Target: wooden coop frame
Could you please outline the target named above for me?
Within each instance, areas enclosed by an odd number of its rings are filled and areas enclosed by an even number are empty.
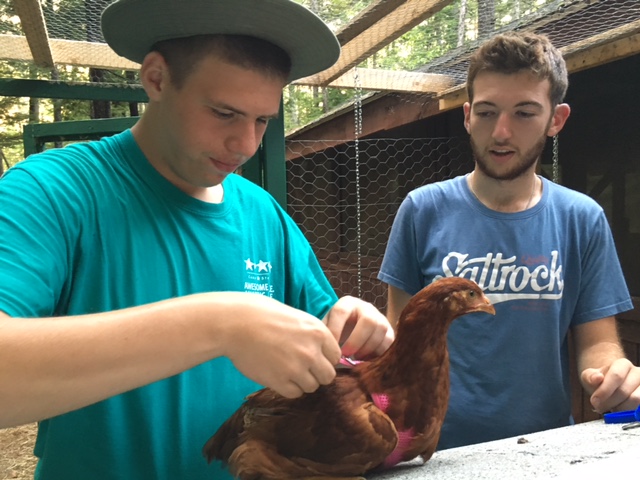
[[[334,66],[318,74],[295,81],[295,85],[349,88],[355,88],[355,73],[357,73],[361,90],[377,92],[376,98],[384,97],[387,92],[428,93],[433,96],[427,108],[423,105],[416,118],[423,118],[461,106],[466,100],[465,85],[446,75],[409,71],[400,72],[361,68],[357,66],[387,45],[450,4],[454,0],[376,0],[336,34],[342,47],[340,58]],[[24,36],[12,35],[0,35],[0,59],[30,62],[41,67],[52,68],[58,64],[120,70],[137,70],[140,65],[116,54],[104,43],[62,40],[49,37],[42,8],[38,0],[11,0],[16,13],[20,18]],[[640,53],[640,19],[571,44],[561,49],[570,74]],[[9,87],[0,82],[0,95],[30,95],[45,88],[44,81],[37,81],[39,86],[15,83]],[[559,19],[587,6],[607,0],[584,0],[573,7],[544,20],[548,22]],[[303,131],[314,129],[327,119],[323,118],[294,132],[292,138],[300,138]],[[50,96],[57,89],[71,89],[70,85],[57,82],[47,82],[51,85]],[[374,123],[362,135],[381,127]],[[396,125],[407,119],[402,117],[396,120]],[[391,125],[387,122],[384,126],[387,130]],[[95,97],[106,99],[109,95]],[[539,25],[531,25],[531,30]]]
[[[376,0],[336,34],[342,47],[340,58],[334,66],[318,74],[295,81],[296,85],[349,88],[354,88],[356,72],[361,90],[376,92],[366,103],[380,105],[379,110],[397,113],[393,115],[370,115],[361,133],[363,137],[374,132],[393,128],[407,122],[429,117],[461,106],[467,100],[465,85],[446,75],[409,71],[400,72],[361,68],[359,64],[402,35],[451,4],[454,0]],[[137,70],[140,65],[116,54],[104,43],[61,40],[49,37],[42,8],[38,0],[11,0],[16,13],[20,18],[24,36],[12,35],[0,35],[0,59],[30,62],[41,67],[52,68],[57,64],[120,70]],[[561,48],[570,74],[640,53],[640,19]],[[0,80],[0,95],[35,96],[40,92],[51,98],[81,98],[121,100],[120,96],[103,93],[87,94],[81,87],[111,90],[109,85],[72,85],[56,82],[26,80],[12,81]],[[343,114],[354,109],[350,104],[344,110],[327,115],[292,132],[287,138],[308,140],[337,138],[344,142],[345,131],[349,139],[354,137],[354,123]],[[386,96],[388,92],[412,94],[430,94],[431,99],[411,108],[404,107],[399,115],[397,94],[392,100]],[[560,19],[586,6],[607,0],[585,0],[539,23]],[[79,97],[59,96],[58,90],[78,92]],[[331,123],[331,127],[323,128],[325,123]],[[142,89],[138,84],[131,89]],[[530,25],[532,30],[539,25]]]

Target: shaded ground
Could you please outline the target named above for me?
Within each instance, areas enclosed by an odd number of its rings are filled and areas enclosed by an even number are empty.
[[[36,459],[33,455],[33,449],[36,433],[36,423],[14,428],[0,429],[0,480],[32,480],[36,463]]]

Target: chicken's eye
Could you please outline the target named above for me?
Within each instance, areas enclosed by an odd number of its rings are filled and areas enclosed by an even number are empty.
[[[473,298],[474,297],[476,296],[476,292],[474,291],[469,291],[469,296]]]

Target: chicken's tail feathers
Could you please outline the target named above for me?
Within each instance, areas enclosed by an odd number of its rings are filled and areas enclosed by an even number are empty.
[[[210,463],[215,460],[219,460],[226,464],[233,452],[238,447],[238,437],[239,431],[234,421],[235,416],[233,416],[222,424],[213,436],[207,441],[202,450],[202,454],[206,458],[208,463]]]
[[[229,459],[229,472],[236,478],[243,480],[367,480],[360,476],[350,476],[351,474],[344,472],[362,470],[361,465],[329,465],[321,463],[302,457],[287,457],[278,452],[276,447],[262,440],[249,438],[236,448]]]

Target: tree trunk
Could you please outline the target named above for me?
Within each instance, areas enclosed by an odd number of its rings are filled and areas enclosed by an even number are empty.
[[[7,160],[1,148],[0,149],[0,177],[4,174],[5,168],[5,164],[8,169],[9,167],[9,165]]]
[[[85,0],[85,17],[87,32],[87,41],[92,42],[102,42],[102,37],[100,23],[100,17],[93,14],[99,7],[100,12],[111,2],[108,0]],[[98,118],[111,118],[111,105],[109,101],[103,100],[94,100],[92,103],[90,116],[95,119]],[[106,70],[94,68],[89,68],[90,82],[104,82]]]
[[[462,46],[464,42],[465,38],[466,27],[465,22],[467,10],[467,0],[460,0],[460,4],[458,18],[457,46],[458,47]]]
[[[487,38],[493,34],[495,27],[495,0],[483,0],[478,3],[478,38]]]
[[[323,109],[324,113],[328,113],[329,111],[329,95],[328,88],[322,88],[323,100]]]
[[[110,101],[106,100],[93,100],[92,102],[90,115],[92,119],[107,118],[111,118],[111,105]],[[90,81],[93,82],[100,83],[104,82],[106,70],[94,68],[90,68],[89,71],[90,77]]]
[[[134,117],[139,116],[139,106],[137,102],[130,102],[129,105],[129,112],[130,116]],[[128,83],[132,84],[136,82],[136,77],[135,72],[131,71],[126,71],[125,74]]]
[[[54,122],[60,122],[63,120],[62,115],[62,100],[58,99],[52,99],[53,108],[53,112]],[[55,65],[51,71],[51,80],[55,81],[59,80],[59,73]],[[54,144],[55,148],[60,148],[63,146],[62,142],[56,141]]]
[[[297,101],[296,98],[296,87],[290,83],[288,87],[289,93],[289,109],[290,121],[292,125],[297,126],[299,121]]]
[[[40,109],[40,103],[38,98],[30,97],[29,102],[29,123],[39,123],[40,119],[39,117]]]
[[[31,97],[29,99],[29,112],[28,123],[40,123],[40,99]],[[33,65],[29,65],[29,72],[30,78],[36,78],[37,74]]]

